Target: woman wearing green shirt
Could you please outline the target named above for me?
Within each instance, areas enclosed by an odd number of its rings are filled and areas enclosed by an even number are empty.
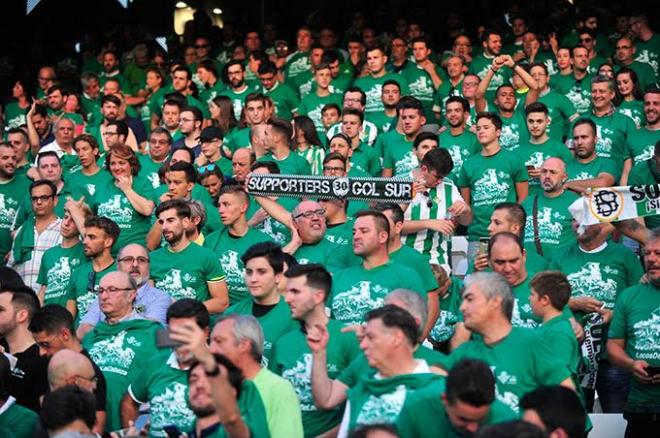
[[[30,108],[30,97],[26,89],[22,80],[17,79],[14,84],[12,90],[12,100],[5,105],[4,116],[5,127],[9,129],[13,128],[17,128],[27,123],[25,117]]]
[[[293,118],[294,134],[294,149],[298,155],[306,160],[310,164],[312,175],[322,175],[323,171],[323,160],[325,156],[325,151],[319,138],[313,122],[308,116],[297,116]]]
[[[616,86],[616,91],[615,104],[617,104],[619,112],[631,118],[635,123],[637,129],[646,123],[646,119],[644,111],[643,96],[639,83],[637,75],[631,68],[623,67],[615,74]]]

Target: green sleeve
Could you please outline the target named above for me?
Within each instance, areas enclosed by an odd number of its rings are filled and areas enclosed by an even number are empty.
[[[151,382],[150,383],[149,367],[145,367],[136,374],[136,378],[134,380],[129,386],[129,390],[135,401],[141,404],[149,402],[149,394],[148,390]]]
[[[575,336],[568,336],[567,333],[555,331],[547,334],[552,336],[545,336],[544,339],[553,353],[556,360],[558,360],[560,363],[569,367],[569,369],[573,369],[578,365],[572,362],[574,358],[571,353],[573,349],[573,344],[577,343]]]
[[[456,182],[456,186],[459,188],[463,188],[467,187],[468,188],[470,187],[470,183],[469,178],[467,172],[467,162],[465,162],[461,168],[458,178]]]
[[[49,258],[48,255],[49,255],[47,250],[43,257],[41,261],[37,279],[37,283],[41,285],[47,285],[47,262]]]
[[[306,115],[308,114],[308,110],[307,105],[305,99],[303,99],[298,106],[297,114],[300,115]]]
[[[516,183],[523,182],[527,182],[529,179],[529,177],[524,161],[518,157],[512,156],[513,160],[512,161],[512,166],[513,166],[512,170],[511,175],[513,179]]]
[[[377,158],[382,159],[384,158],[384,154],[383,135],[386,133],[382,133],[377,136],[373,147],[374,147],[374,151]]]
[[[205,276],[207,282],[213,282],[223,280],[225,279],[225,273],[220,263],[218,258],[211,253],[209,253],[206,258],[204,268],[205,266]]]
[[[574,105],[568,98],[561,94],[558,100],[558,109],[566,119],[570,118],[573,114],[578,113]]]
[[[397,436],[406,437],[416,437],[421,436],[417,428],[417,424],[421,421],[429,421],[429,419],[424,419],[419,417],[419,412],[412,413],[412,409],[406,409],[405,404],[404,407],[401,411],[397,419],[396,426],[397,431],[399,435]]]
[[[628,310],[627,306],[628,302],[628,296],[634,289],[626,289],[620,293],[615,303],[613,316],[608,331],[608,339],[626,339],[626,325],[628,317]]]
[[[394,168],[394,165],[393,158],[390,152],[390,148],[388,148],[383,151],[383,168],[392,169]]]
[[[368,148],[369,153],[368,164],[368,171],[372,176],[377,177],[381,176],[382,169],[381,166],[380,159],[372,148],[373,147],[363,144],[363,148]]]
[[[568,365],[561,362],[556,356],[556,352],[552,350],[549,344],[539,336],[538,341],[531,344],[531,350],[530,355],[539,385],[557,385],[572,376]]]
[[[357,384],[359,376],[369,369],[368,363],[363,355],[358,355],[352,360],[348,366],[343,370],[341,372],[337,378],[337,380],[346,385],[347,387],[352,388]]]
[[[416,292],[428,303],[428,297],[426,288],[425,288],[419,275],[416,271],[410,269],[408,272],[411,274],[402,276],[402,277],[406,279],[404,287]]]
[[[644,271],[642,267],[641,263],[636,255],[631,251],[626,251],[629,255],[624,259],[628,265],[628,271],[627,286],[629,287],[634,285],[639,284],[640,278],[644,275]]]
[[[603,160],[605,161],[602,167],[601,172],[607,173],[611,175],[615,178],[615,185],[617,181],[618,182],[621,176],[622,166],[620,166],[615,162],[613,160],[604,158]]]

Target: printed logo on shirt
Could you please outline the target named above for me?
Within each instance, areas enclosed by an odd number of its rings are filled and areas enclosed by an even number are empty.
[[[505,181],[500,181],[510,177],[505,172],[496,170],[491,168],[492,169],[487,169],[482,178],[475,181],[473,185],[474,195],[474,206],[479,206],[498,203],[506,200],[507,195],[511,187],[509,183]]]
[[[104,216],[114,221],[121,228],[129,228],[131,220],[133,216],[133,210],[128,205],[128,201],[119,195],[115,195],[110,199],[103,203],[99,204],[97,211],[97,216]]]
[[[0,228],[9,228],[15,218],[18,204],[18,201],[8,197],[4,194],[0,193]]]
[[[613,279],[604,279],[603,272],[615,274],[619,271],[606,266],[602,271],[600,262],[588,262],[578,271],[567,276],[572,288],[572,296],[589,296],[605,302],[611,306],[616,299],[617,287],[617,282]]]
[[[558,244],[564,228],[561,222],[564,218],[560,212],[554,212],[552,208],[548,207],[543,207],[539,209],[537,217],[538,223],[538,229],[539,237],[542,243],[547,243]],[[534,241],[534,233],[533,216],[529,215],[526,219],[525,231],[526,231],[525,241]]]
[[[636,323],[633,326],[636,340],[635,345],[635,349],[639,352],[636,359],[641,359],[660,360],[660,340],[658,336],[660,332],[660,307],[657,307],[652,313],[650,318]]]
[[[45,299],[54,299],[63,296],[67,293],[67,289],[73,268],[77,267],[80,261],[76,258],[60,257],[47,273],[47,286],[45,294]]]
[[[511,123],[502,127],[501,133],[499,141],[501,145],[504,149],[512,149],[518,145],[520,141],[520,134],[519,136],[520,127],[518,123]]]
[[[127,342],[127,331],[123,330],[115,335],[112,335],[105,339],[97,342],[89,349],[89,353],[93,360],[103,372],[109,372],[126,376],[135,356],[135,351],[124,344],[132,344]]]
[[[337,319],[343,321],[349,321],[353,323],[361,322],[362,319],[367,312],[372,309],[377,308],[383,305],[384,298],[390,290],[377,284],[373,284],[369,281],[360,281],[348,290],[337,294],[333,298],[331,306],[334,314]]]
[[[168,436],[165,432],[161,430],[164,426],[171,425],[175,425],[181,430],[190,430],[193,422],[194,414],[188,407],[188,401],[186,396],[187,390],[187,385],[177,382],[172,382],[162,393],[154,397],[150,400],[151,428],[150,433],[155,436]]]
[[[182,275],[182,271],[178,269],[170,269],[163,279],[160,280],[155,283],[155,287],[167,292],[175,301],[184,298],[196,298],[196,291],[191,287],[187,285],[184,288],[184,283],[189,284],[196,281],[196,277],[188,272]]]
[[[364,404],[357,418],[356,423],[363,425],[382,423],[395,423],[400,413],[405,401],[407,390],[404,385],[398,385],[393,392],[379,396],[371,395]]]
[[[318,411],[314,403],[311,390],[311,381],[312,355],[309,353],[305,353],[298,359],[293,367],[285,370],[282,373],[282,377],[289,381],[292,384],[297,395],[300,403],[301,410],[305,412]]]

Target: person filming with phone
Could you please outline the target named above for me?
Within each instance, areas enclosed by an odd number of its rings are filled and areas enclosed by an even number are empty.
[[[628,421],[626,437],[639,437],[648,436],[649,431],[656,430],[660,427],[660,344],[658,332],[660,316],[660,228],[656,228],[651,231],[643,252],[648,282],[635,285],[621,291],[618,297],[608,335],[607,349],[611,363],[631,373],[630,386],[623,417]]]

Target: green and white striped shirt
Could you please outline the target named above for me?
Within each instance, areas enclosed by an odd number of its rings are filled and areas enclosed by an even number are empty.
[[[305,151],[297,150],[295,151],[300,157],[305,159],[309,163],[311,167],[311,175],[323,175],[323,161],[326,153],[325,149],[319,146],[313,146],[308,147]]]

